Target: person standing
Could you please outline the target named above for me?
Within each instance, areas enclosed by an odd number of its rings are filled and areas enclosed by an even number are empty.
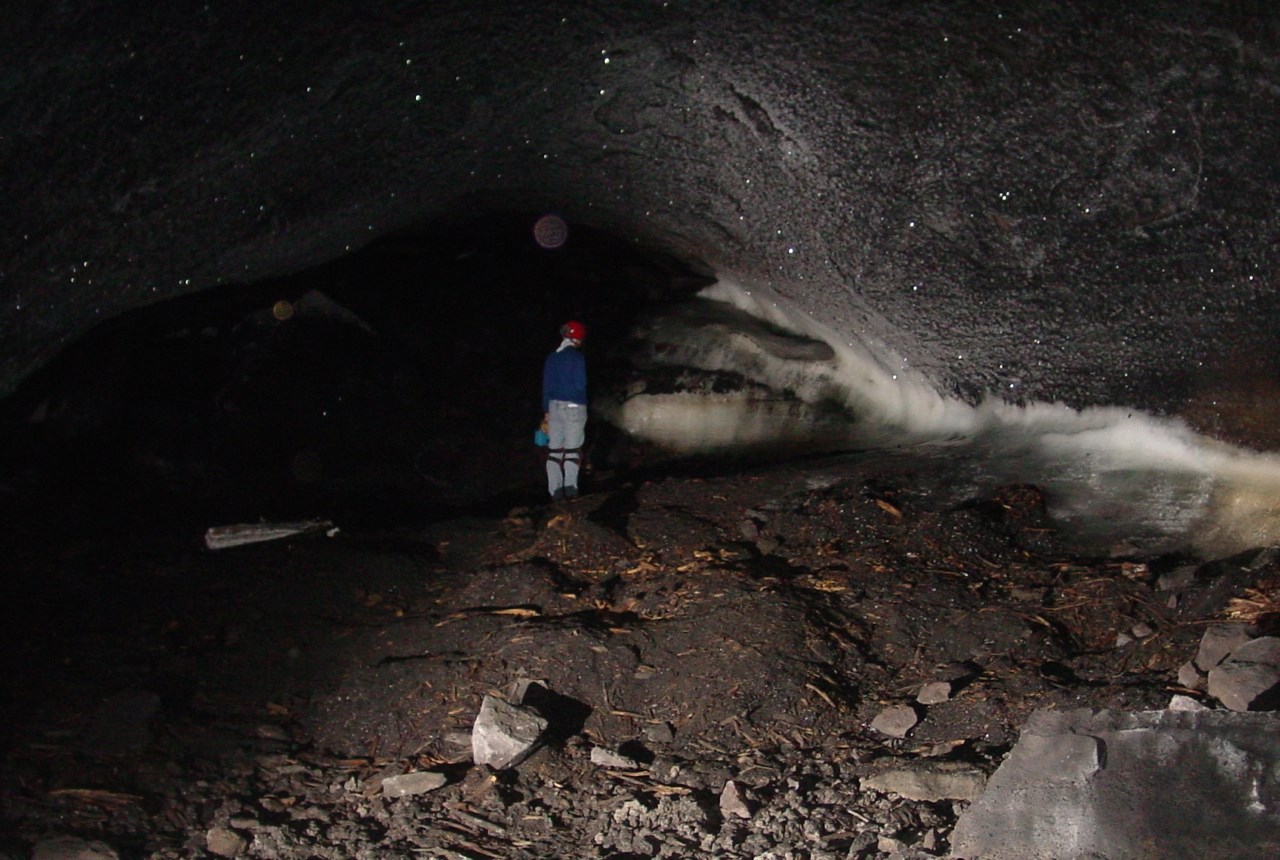
[[[586,362],[580,349],[586,333],[585,326],[577,320],[570,320],[560,327],[561,342],[557,350],[549,355],[543,366],[542,405],[548,438],[548,454],[546,465],[549,493],[553,500],[577,497],[579,490],[579,476],[587,415],[587,383]]]

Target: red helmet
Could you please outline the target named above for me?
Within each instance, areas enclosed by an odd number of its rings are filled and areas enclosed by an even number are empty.
[[[584,324],[576,320],[570,320],[561,326],[560,333],[562,337],[573,340],[580,341],[585,338],[586,330]]]

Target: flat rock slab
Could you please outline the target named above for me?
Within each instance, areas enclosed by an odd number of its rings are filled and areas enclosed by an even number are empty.
[[[1208,672],[1216,666],[1234,650],[1244,645],[1254,638],[1254,632],[1249,625],[1237,623],[1211,625],[1203,634],[1194,664],[1201,672]]]
[[[1236,711],[1274,711],[1280,702],[1280,637],[1263,637],[1248,642],[1236,648],[1216,666],[1208,671],[1207,691],[1230,709]]]
[[[986,775],[974,768],[946,763],[892,768],[862,779],[860,783],[862,789],[894,793],[907,799],[932,802],[949,799],[964,800],[973,800],[981,795],[986,785]]]
[[[911,707],[904,705],[895,705],[882,710],[872,721],[871,728],[885,735],[896,738],[904,738],[919,721],[919,717]]]
[[[1089,856],[1090,860],[1149,860],[1153,858],[1272,858],[1280,856],[1280,719],[1274,715],[1220,711],[1166,712],[1074,711],[1038,711],[1030,717],[1017,744],[991,779],[985,792],[961,817],[952,835],[952,857],[974,860],[1054,860]]]
[[[939,704],[950,700],[952,692],[952,683],[945,681],[938,681],[925,684],[918,693],[916,701],[921,704],[926,705]]]
[[[442,773],[427,771],[420,771],[389,777],[383,780],[381,786],[383,795],[392,798],[397,798],[421,794],[436,790],[447,784],[447,778]]]

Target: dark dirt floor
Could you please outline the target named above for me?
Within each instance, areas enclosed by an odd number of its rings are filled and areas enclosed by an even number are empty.
[[[1177,668],[1193,656],[1205,624],[1221,618],[1230,599],[1276,572],[1267,553],[1204,565],[1185,558],[1088,559],[1064,551],[1034,487],[1006,487],[991,499],[945,504],[936,479],[900,463],[829,458],[716,476],[638,479],[552,506],[517,506],[505,516],[455,518],[413,527],[346,529],[211,552],[192,534],[176,539],[9,540],[3,685],[4,747],[0,857],[114,856],[58,854],[54,836],[74,836],[118,857],[902,857],[946,855],[946,836],[964,800],[912,802],[859,782],[891,762],[992,771],[1034,708],[1163,708],[1177,687]],[[525,681],[541,681],[552,724],[545,747],[511,772],[472,766],[468,735],[485,693],[505,696]],[[442,773],[447,785],[430,794],[391,800],[379,790],[385,777],[423,769]],[[891,704],[912,707],[919,722],[902,739],[879,733],[870,723]],[[746,814],[726,813],[718,800],[730,780],[748,799]],[[593,747],[626,753],[635,767],[600,767],[588,758]],[[949,681],[950,697],[929,706],[916,702],[923,684]]]

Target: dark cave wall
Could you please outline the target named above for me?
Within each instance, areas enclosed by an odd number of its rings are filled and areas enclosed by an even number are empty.
[[[407,225],[455,223],[486,212],[556,210],[572,221],[707,264],[742,281],[764,285],[851,337],[889,346],[943,387],[966,395],[1124,403],[1177,411],[1229,378],[1271,379],[1280,97],[1277,13],[1263,4],[780,3],[763,13],[746,3],[490,3],[406,5],[65,4],[18,12],[10,29],[0,114],[8,192],[0,202],[0,329],[5,343],[0,373],[6,390],[94,325],[129,308],[222,283],[251,282],[325,262]],[[1210,406],[1205,421],[1228,434],[1237,420]]]

